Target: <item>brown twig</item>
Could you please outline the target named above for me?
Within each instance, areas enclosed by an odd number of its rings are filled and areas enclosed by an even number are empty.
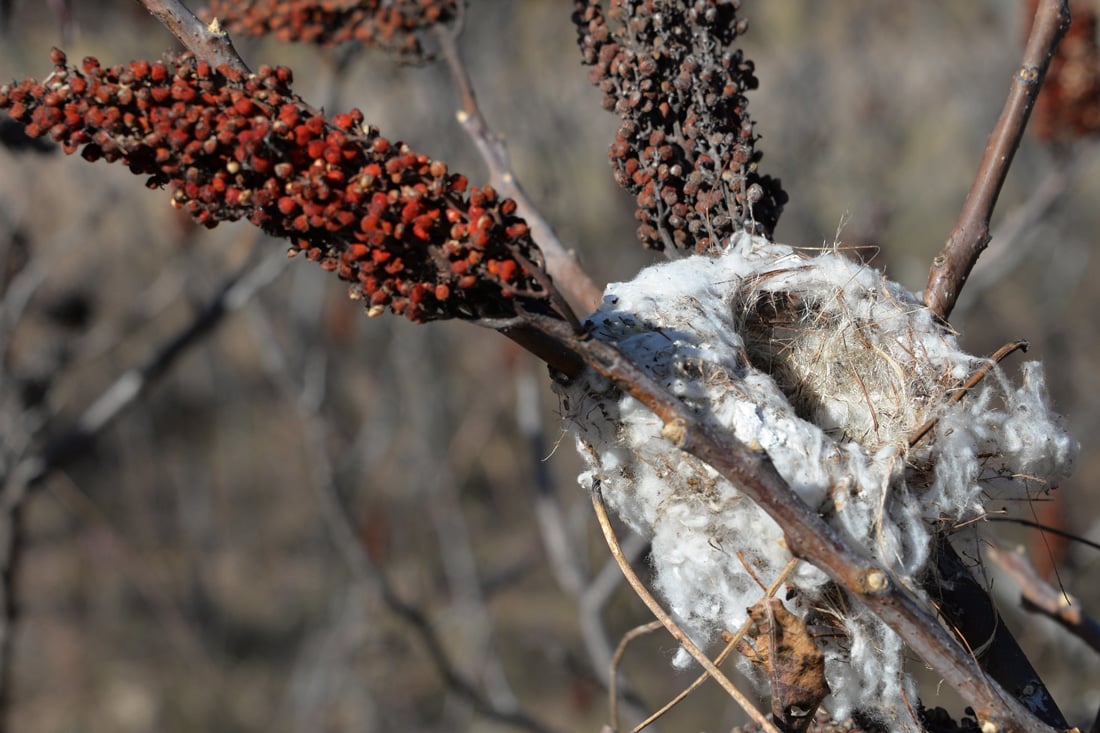
[[[1018,350],[1026,351],[1029,345],[1026,340],[1018,340],[1007,344],[998,349],[990,358],[988,362],[984,364],[960,387],[948,399],[947,404],[954,404],[961,400],[968,392],[985,378],[995,365],[999,363],[1008,356]],[[938,418],[932,417],[916,429],[908,441],[910,449],[925,436],[935,425]]]
[[[774,726],[717,667],[697,645],[683,631],[661,606],[641,581],[623,554],[613,529],[597,482],[592,488],[591,495],[596,517],[612,555],[618,563],[629,584],[638,596],[675,639],[706,671],[745,711],[767,733],[780,733]]]
[[[458,18],[450,29],[439,25],[434,27],[440,46],[440,50],[459,92],[461,107],[456,116],[465,131],[477,148],[488,168],[492,185],[505,196],[516,201],[519,213],[530,227],[532,237],[537,243],[544,256],[546,269],[560,288],[566,292],[585,313],[593,312],[602,300],[602,291],[580,265],[576,257],[563,245],[550,224],[540,213],[525,193],[512,172],[509,156],[503,139],[492,130],[486,121],[477,102],[472,83],[457,46],[457,39],[461,32],[465,4],[460,1]]]
[[[655,721],[697,689],[710,675],[704,674],[698,677],[685,689],[640,724],[633,729],[632,733],[638,733]],[[727,639],[726,645],[713,661],[716,665],[721,664],[729,655],[748,631],[753,623],[752,618],[747,618],[738,631]],[[765,589],[765,598],[772,598],[800,561],[796,558],[792,558],[787,564],[773,583]],[[745,564],[740,552],[737,554],[745,566],[746,570],[756,578],[750,566]]]
[[[783,530],[791,553],[814,564],[852,594],[895,631],[898,635],[974,708],[980,721],[1006,733],[1053,731],[988,677],[964,648],[938,624],[921,603],[890,577],[886,571],[844,543],[837,533],[796,494],[777,471],[764,450],[751,448],[731,437],[711,431],[677,399],[613,347],[596,340],[577,337],[563,322],[528,314],[529,324],[577,353],[587,365],[646,406],[665,423],[661,434],[674,446],[703,460],[763,509]]]
[[[216,19],[209,26],[204,24],[180,0],[137,0],[158,20],[190,51],[198,58],[205,60],[216,68],[223,64],[243,73],[249,73],[249,69],[236,51],[228,34],[221,29]]]
[[[1090,646],[1095,651],[1100,652],[1100,622],[1085,612],[1078,601],[1062,590],[1056,589],[1040,577],[1023,553],[991,544],[985,549],[989,559],[1015,580],[1020,586],[1024,608],[1051,618]]]
[[[1070,18],[1067,0],[1042,0],[1039,5],[1020,67],[1014,75],[1007,100],[988,142],[975,180],[968,194],[955,226],[941,251],[933,260],[924,294],[925,303],[933,313],[944,319],[948,318],[966,281],[978,258],[989,242],[990,219],[1055,48],[1069,26]]]
[[[627,649],[634,640],[662,628],[664,624],[659,620],[637,626],[625,633],[622,637],[614,652],[610,666],[608,690],[610,717],[610,725],[613,731],[619,731],[618,696],[618,687],[617,680],[619,667]],[[704,680],[708,675],[703,675]]]

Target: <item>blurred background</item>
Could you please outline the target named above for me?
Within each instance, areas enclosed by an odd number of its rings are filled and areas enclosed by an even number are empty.
[[[650,619],[608,564],[544,368],[492,332],[456,322],[416,327],[396,317],[368,319],[336,280],[243,224],[198,229],[121,166],[91,165],[59,153],[0,146],[0,454],[6,471],[78,422],[100,420],[110,399],[126,392],[125,374],[149,366],[230,285],[234,308],[186,348],[145,392],[97,432],[88,449],[36,482],[21,507],[8,722],[11,731],[597,731],[606,720],[607,659],[625,631]],[[795,246],[851,246],[913,291],[923,288],[929,263],[952,227],[1019,59],[1025,16],[1021,3],[996,0],[899,4],[890,0],[748,0],[744,52],[755,61],[761,88],[750,96],[765,173],[780,177],[791,198],[775,236]],[[994,242],[967,286],[952,319],[969,351],[984,355],[1019,337],[1046,366],[1051,392],[1083,446],[1077,471],[1052,500],[1007,510],[1099,541],[1100,328],[1100,261],[1094,255],[1100,195],[1100,156],[1092,140],[1028,140],[1019,152],[994,220]],[[633,203],[612,181],[605,154],[617,125],[581,68],[567,1],[472,0],[461,45],[487,120],[507,139],[517,178],[599,283],[625,279],[656,258],[634,242]],[[245,61],[293,67],[296,92],[329,112],[359,106],[369,122],[481,183],[488,173],[454,119],[458,96],[442,64],[402,67],[386,56],[235,39]],[[83,0],[60,15],[47,3],[6,0],[0,30],[0,82],[49,74],[51,45],[110,64],[157,57],[177,44],[136,2]],[[1093,652],[1043,619],[1019,613],[1015,585],[993,581],[1009,622],[1073,723],[1087,727],[1100,704],[1100,666]],[[1100,610],[1100,553],[999,523],[990,534],[1028,546],[1036,566],[1057,576],[1085,609]],[[622,664],[628,716],[657,708],[694,677],[670,669],[675,645],[660,632],[631,647]],[[662,730],[728,730],[744,718],[731,702],[708,685],[660,722]],[[931,679],[924,703],[956,705]]]

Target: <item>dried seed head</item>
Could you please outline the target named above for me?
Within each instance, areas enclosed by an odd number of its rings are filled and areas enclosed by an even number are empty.
[[[589,79],[605,93],[604,106],[615,111],[624,119],[609,152],[616,181],[636,196],[640,237],[645,245],[659,250],[669,246],[701,252],[721,250],[743,222],[769,235],[774,228],[787,197],[778,181],[755,171],[760,159],[744,93],[757,85],[752,64],[729,46],[748,26],[737,16],[738,0],[647,0],[643,2],[613,2],[605,16],[600,0],[575,0],[574,20],[584,63],[593,66]],[[655,189],[654,179],[664,184]]]
[[[272,35],[279,41],[298,41],[333,46],[352,41],[390,51],[404,62],[419,62],[427,58],[418,35],[434,24],[449,22],[455,18],[458,0],[290,0],[212,0],[203,16],[208,22],[215,18],[232,33],[256,36]]]
[[[492,188],[469,188],[465,177],[449,172],[446,165],[381,137],[376,129],[364,126],[362,113],[353,109],[330,122],[291,92],[289,69],[264,67],[248,77],[223,66],[216,70],[187,54],[151,64],[141,61],[107,70],[91,57],[84,59],[82,70],[66,66],[65,55],[55,50],[53,80],[69,82],[49,91],[33,80],[0,88],[0,106],[32,136],[51,134],[70,153],[80,150],[85,160],[123,160],[134,173],[147,175],[150,187],[170,186],[173,204],[204,225],[245,218],[269,233],[293,241],[293,248],[350,283],[374,316],[389,309],[416,321],[450,318],[497,318],[515,315],[515,299],[538,300],[547,296],[530,267],[542,268],[542,257],[510,200],[501,200]]]

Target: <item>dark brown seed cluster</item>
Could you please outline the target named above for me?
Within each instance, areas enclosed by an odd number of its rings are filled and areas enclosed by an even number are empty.
[[[171,186],[173,204],[206,225],[245,218],[269,233],[293,241],[292,254],[303,253],[352,284],[352,297],[364,300],[372,316],[389,309],[418,322],[446,318],[496,318],[515,314],[515,298],[540,300],[546,296],[533,272],[543,261],[511,199],[502,200],[491,187],[467,189],[466,178],[363,125],[363,115],[357,109],[325,119],[290,91],[291,71],[263,66],[257,74],[243,75],[224,66],[216,70],[189,55],[107,68],[89,56],[79,69],[67,66],[63,52],[53,49],[54,71],[44,80],[0,86],[0,106],[32,136],[49,135],[69,154],[81,149],[86,160],[124,161],[134,173],[149,175],[149,187]]]
[[[757,87],[752,64],[730,45],[746,28],[746,21],[737,17],[739,0],[612,0],[606,14],[601,0],[575,0],[574,18],[585,65],[591,65],[590,79],[604,94],[604,107],[621,115],[622,121],[609,155],[617,182],[636,196],[639,238],[649,247],[708,252],[722,247],[733,232],[747,226],[770,235],[787,198],[778,181],[757,171],[760,158],[744,92]]]
[[[457,0],[244,0],[210,0],[205,16],[208,21],[216,17],[223,26],[235,33],[256,36],[272,35],[280,41],[300,41],[329,46],[352,41],[394,52],[405,61],[420,61],[424,54],[417,34],[434,24],[448,22],[455,17]]]

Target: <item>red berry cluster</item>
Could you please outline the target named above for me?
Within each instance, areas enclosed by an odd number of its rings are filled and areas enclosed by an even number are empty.
[[[467,189],[466,177],[448,172],[447,166],[380,136],[376,129],[363,127],[363,114],[356,109],[327,120],[290,92],[291,72],[285,68],[262,67],[257,74],[245,75],[225,67],[215,69],[187,54],[160,62],[135,61],[127,66],[102,67],[95,58],[85,58],[80,70],[67,66],[63,52],[53,49],[54,70],[45,80],[0,86],[0,106],[32,136],[49,135],[71,154],[83,145],[83,158],[125,162],[134,173],[150,175],[149,187],[172,186],[172,203],[206,225],[246,218],[269,233],[293,241],[292,255],[300,251],[352,284],[352,296],[366,301],[369,313],[376,316],[388,308],[415,321],[449,318],[498,318],[515,314],[515,297],[540,300],[547,296],[533,272],[543,261],[511,199],[501,200],[490,187]]]
[[[208,20],[216,17],[222,25],[235,33],[256,36],[272,35],[280,41],[302,41],[329,46],[351,41],[396,52],[403,60],[414,61],[422,59],[424,54],[417,33],[434,24],[448,22],[455,17],[457,0],[245,0],[210,0],[206,15]]]
[[[1100,135],[1100,27],[1100,16],[1090,2],[1070,2],[1072,23],[1052,56],[1041,90],[1032,113],[1031,132],[1038,139],[1048,141],[1069,141],[1080,137]],[[1024,26],[1028,32],[1035,16],[1039,0],[1028,0],[1023,4],[1028,21]]]
[[[748,26],[735,15],[740,0],[612,0],[606,15],[600,0],[575,0],[573,19],[577,26],[584,64],[593,66],[589,79],[604,93],[604,106],[623,118],[609,153],[617,183],[636,196],[639,238],[650,248],[707,251],[721,248],[732,233],[747,225],[771,235],[787,198],[778,181],[756,171],[761,154],[753,149],[756,141],[743,92],[757,87],[752,64],[729,46]]]

